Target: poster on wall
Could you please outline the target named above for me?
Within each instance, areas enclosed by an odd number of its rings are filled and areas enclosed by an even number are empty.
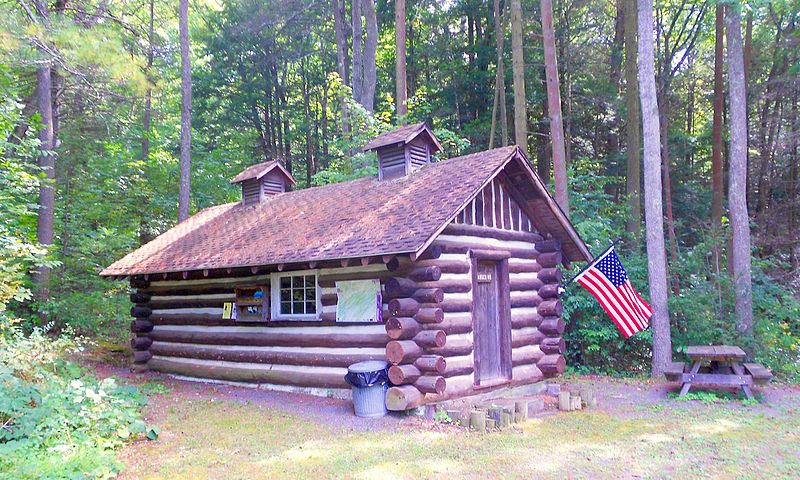
[[[336,281],[337,301],[337,307],[336,322],[382,322],[382,301],[380,285],[380,281],[376,279],[368,280]]]

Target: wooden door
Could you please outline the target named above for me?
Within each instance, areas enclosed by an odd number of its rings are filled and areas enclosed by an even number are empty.
[[[474,279],[474,349],[475,381],[476,385],[484,385],[509,378],[510,356],[510,345],[506,345],[506,340],[510,340],[510,333],[504,314],[505,310],[504,293],[500,287],[508,282],[501,281],[500,275],[502,271],[497,261],[476,261],[476,273]]]

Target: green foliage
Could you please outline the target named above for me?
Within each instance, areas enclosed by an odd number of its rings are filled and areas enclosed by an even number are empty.
[[[452,423],[452,419],[449,416],[446,411],[441,409],[437,409],[434,414],[433,419],[434,421],[442,423]]]
[[[736,331],[733,310],[732,282],[723,263],[719,271],[712,265],[710,253],[715,239],[699,228],[692,234],[699,240],[694,246],[684,247],[677,261],[670,265],[671,276],[677,279],[678,293],[672,292],[669,301],[673,349],[678,356],[690,345],[719,344],[736,344],[754,352],[755,360],[762,363],[784,379],[796,381],[800,378],[800,301],[788,290],[764,273],[774,267],[768,260],[754,261],[753,290],[754,310],[756,321],[754,338],[745,339]],[[564,317],[568,324],[566,333],[568,364],[577,365],[578,371],[615,374],[648,373],[650,368],[652,334],[650,328],[626,340],[595,299],[578,284],[570,284],[564,296]],[[639,242],[626,236],[624,222],[627,214],[606,190],[613,180],[600,173],[601,165],[587,161],[581,163],[571,174],[572,187],[576,193],[572,198],[574,224],[585,238],[600,240],[593,245],[594,253],[599,253],[615,238],[625,238],[617,249],[632,283],[644,298],[649,298],[646,253],[640,250]]]
[[[98,380],[67,360],[66,356],[81,348],[82,339],[66,335],[51,339],[38,327],[27,336],[16,326],[0,334],[0,478],[107,478],[120,470],[114,450],[134,438],[157,439],[158,427],[147,426],[141,417],[141,408],[148,399],[134,387],[122,385],[112,378]]]

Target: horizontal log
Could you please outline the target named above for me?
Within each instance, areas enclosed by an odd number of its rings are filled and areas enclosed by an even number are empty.
[[[417,261],[425,260],[438,259],[442,255],[442,251],[440,247],[432,244],[419,256],[417,257]]]
[[[563,312],[563,304],[561,300],[557,299],[553,300],[549,300],[541,302],[537,307],[537,310],[540,315],[544,317],[555,316],[561,316]]]
[[[425,330],[443,330],[447,335],[467,333],[472,332],[472,318],[470,314],[450,314],[444,317],[444,320],[438,323],[422,324],[422,328]]]
[[[405,385],[388,388],[386,398],[386,406],[389,411],[402,411],[411,409],[421,405],[424,399],[424,395],[415,387],[411,385]]]
[[[543,283],[548,284],[557,284],[561,283],[562,279],[562,273],[561,269],[557,268],[541,268],[537,276]]]
[[[132,321],[130,326],[131,332],[136,333],[146,333],[152,331],[154,326],[150,321],[137,319]]]
[[[227,346],[162,342],[153,342],[149,352],[155,355],[167,357],[193,358],[197,359],[266,364],[318,366],[331,367],[346,367],[358,362],[370,360],[382,360],[386,357],[383,349],[371,348],[334,348],[330,349],[310,348],[291,348],[244,346]]]
[[[520,329],[513,329],[511,333],[512,337],[512,343],[511,341],[512,348],[523,347],[523,346],[539,344],[545,336],[538,328],[532,327]]]
[[[148,318],[155,325],[187,325],[210,326],[215,326],[234,325],[239,323],[231,319],[222,319],[220,315],[212,314],[166,315],[155,314]]]
[[[135,336],[131,339],[130,344],[132,349],[140,351],[148,350],[153,342],[151,338],[146,336]]]
[[[472,374],[474,370],[474,360],[471,354],[459,357],[450,357],[446,362],[446,368],[441,375],[447,378],[465,375]]]
[[[495,229],[490,227],[486,227],[463,224],[450,224],[445,227],[443,233],[450,235],[479,236],[480,237],[493,238],[501,240],[519,241],[535,243],[543,240],[540,234],[529,232],[523,232],[508,230]]]
[[[396,298],[389,301],[388,304],[389,313],[394,316],[403,317],[412,317],[416,315],[420,308],[420,304],[416,300],[409,298]]]
[[[130,302],[137,304],[144,304],[150,301],[151,294],[144,292],[135,292],[130,294]]]
[[[427,307],[419,310],[413,317],[420,323],[427,324],[437,324],[442,322],[444,318],[444,311],[440,308]]]
[[[512,366],[516,366],[530,364],[536,364],[545,354],[538,345],[528,345],[512,349]]]
[[[513,262],[509,261],[509,273],[535,273],[539,272],[543,268],[536,261],[518,262]]]
[[[420,288],[440,288],[445,294],[450,293],[466,293],[471,291],[472,287],[472,282],[470,278],[466,276],[458,276],[461,278],[441,279],[436,281],[424,282],[418,282],[417,286]]]
[[[449,377],[446,381],[446,388],[443,395],[438,397],[432,396],[429,401],[440,401],[449,398],[461,397],[474,391],[474,378],[473,374],[466,374],[461,376]]]
[[[133,359],[134,363],[147,363],[153,356],[151,352],[145,350],[141,351],[133,351]]]
[[[410,363],[422,355],[423,352],[420,346],[412,340],[394,340],[386,343],[386,357],[389,362],[393,364],[399,364]]]
[[[560,240],[554,239],[549,239],[545,240],[542,240],[535,242],[535,246],[538,251],[543,253],[560,252],[562,248]]]
[[[426,267],[421,267],[413,269],[409,272],[408,277],[415,282],[423,282],[438,281],[441,277],[441,269],[437,266],[428,266]]]
[[[152,296],[187,296],[189,297],[207,295],[219,295],[223,294],[230,295],[235,295],[234,285],[201,285],[197,286],[186,286],[152,287],[146,290],[139,290],[140,293],[146,293]],[[263,282],[260,282],[261,285],[267,285]]]
[[[386,269],[390,272],[395,272],[399,270],[401,266],[401,263],[398,257],[395,256],[391,258],[384,264],[386,265]]]
[[[565,359],[563,355],[555,354],[545,355],[537,364],[538,367],[545,376],[553,376],[562,374],[565,369]]]
[[[337,312],[335,311],[330,311],[328,312],[324,312],[320,313],[320,320],[326,322],[336,322],[337,318]]]
[[[545,334],[549,336],[560,336],[564,332],[565,326],[564,321],[562,317],[544,317],[538,328]]]
[[[472,302],[469,298],[461,299],[456,299],[448,298],[439,303],[425,304],[419,304],[423,308],[441,308],[444,313],[471,312],[472,308]]]
[[[241,382],[265,383],[316,388],[350,388],[343,378],[347,370],[342,368],[272,365],[206,360],[173,358],[169,357],[153,356],[147,365],[153,370],[197,378],[202,378]]]
[[[444,347],[436,348],[425,348],[425,354],[440,355],[444,357],[450,357],[466,355],[472,353],[473,349],[472,341],[468,339],[458,338],[454,339],[448,339]]]
[[[420,392],[441,395],[445,392],[446,386],[446,381],[444,377],[440,376],[420,376],[413,384]]]
[[[439,259],[429,262],[433,265],[438,266],[443,274],[462,274],[470,272],[470,263],[466,259],[462,260]]]
[[[524,277],[522,278],[511,276],[509,280],[510,291],[524,291],[528,290],[535,291],[540,289],[544,285],[543,282],[536,277]]]
[[[429,289],[418,289],[413,293],[412,298],[420,303],[441,303],[444,299],[444,294],[443,290],[436,288]]]
[[[416,366],[409,364],[404,365],[393,365],[388,368],[388,375],[389,381],[394,385],[410,384],[416,381],[422,374]]]
[[[565,353],[566,349],[565,341],[563,337],[549,337],[543,339],[540,346],[542,351],[547,354],[561,354]]]
[[[528,327],[538,327],[542,320],[542,318],[535,310],[526,308],[524,309],[511,309],[511,320],[512,328],[516,329]]]
[[[421,331],[414,336],[413,341],[419,346],[423,348],[440,348],[445,346],[447,337],[444,331],[440,330],[424,330],[426,331]]]
[[[563,259],[561,252],[557,251],[558,252],[554,252],[544,253],[540,254],[537,261],[543,268],[553,268],[562,263]]]
[[[338,304],[338,293],[322,293],[320,296],[321,306],[333,306]]]
[[[516,385],[541,381],[546,376],[537,365],[526,365],[528,364],[515,367],[512,368],[512,382]]]
[[[502,260],[511,257],[525,259],[536,259],[539,254],[532,246],[525,248],[516,248],[503,246],[499,246],[495,249],[483,244],[466,241],[457,241],[450,240],[440,243],[444,253],[453,254],[466,254],[472,252],[476,254],[476,257],[486,260]]]
[[[395,298],[404,298],[411,297],[418,289],[416,282],[407,278],[399,277],[390,277],[385,280],[384,285],[384,290],[386,298],[392,299]]]
[[[265,327],[245,326],[223,327],[168,327],[160,326],[154,329],[150,335],[156,341],[203,344],[254,346],[336,347],[384,347],[389,339],[379,324],[374,329],[366,326],[357,328],[346,326],[316,327]]]
[[[132,306],[130,312],[132,316],[138,318],[145,318],[149,317],[152,313],[152,309],[148,307],[142,306]]]
[[[414,361],[413,365],[423,372],[442,374],[446,371],[447,363],[444,357],[437,355],[423,355]]]
[[[317,282],[320,288],[334,288],[337,281],[366,280],[378,279],[379,280],[391,277],[393,273],[386,270],[366,271],[346,273],[348,272],[323,275],[319,275]]]
[[[510,300],[511,308],[534,307],[538,306],[542,301],[538,294],[532,291],[530,292],[527,291],[523,292],[512,292]]]
[[[541,286],[538,290],[538,295],[544,299],[557,299],[560,295],[560,285],[556,284],[548,284]]]
[[[421,331],[422,329],[421,325],[413,318],[405,317],[390,317],[386,322],[385,328],[388,336],[391,340],[411,339]]]

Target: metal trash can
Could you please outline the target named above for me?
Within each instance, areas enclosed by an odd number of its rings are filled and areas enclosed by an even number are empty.
[[[359,362],[349,366],[345,379],[351,386],[355,415],[361,417],[380,417],[386,415],[387,411],[385,404],[385,399],[388,388],[388,363],[384,361],[375,360]]]

